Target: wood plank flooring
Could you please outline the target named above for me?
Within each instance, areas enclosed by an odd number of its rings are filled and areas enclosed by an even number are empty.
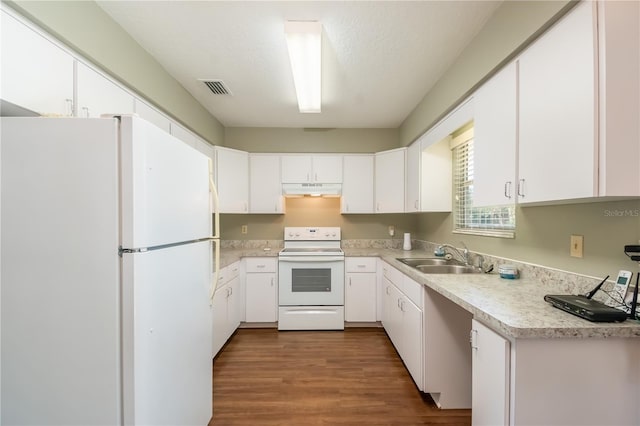
[[[430,398],[417,389],[384,331],[379,328],[350,328],[343,331],[291,331],[279,332],[274,329],[239,329],[214,361],[213,376],[213,396],[214,415],[210,425],[382,425],[432,425],[469,426],[471,422],[471,410],[439,410]]]

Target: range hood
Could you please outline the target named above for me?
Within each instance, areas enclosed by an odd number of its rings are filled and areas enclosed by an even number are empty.
[[[311,196],[340,197],[342,185],[338,183],[284,183],[282,186],[282,192],[284,196],[297,197],[306,195]]]

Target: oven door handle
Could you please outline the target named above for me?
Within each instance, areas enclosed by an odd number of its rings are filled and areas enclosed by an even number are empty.
[[[320,263],[333,262],[340,261],[344,261],[344,256],[290,256],[284,257],[286,256],[280,256],[278,261],[282,262],[303,263],[301,262],[309,263],[307,262]]]

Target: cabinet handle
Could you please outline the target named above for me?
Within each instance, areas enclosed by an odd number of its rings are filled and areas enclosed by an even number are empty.
[[[84,114],[84,118],[89,118],[90,116],[90,112],[88,107],[82,107],[82,110]]]
[[[399,297],[397,300],[397,307],[400,308],[400,304],[401,300]]]
[[[380,211],[380,203],[377,203],[376,206],[376,210],[379,211]]]
[[[404,308],[405,302],[403,301],[402,300],[399,306],[401,311],[404,312],[405,312]]]
[[[274,285],[274,278],[271,278],[270,283],[272,288]]]
[[[477,350],[478,349],[477,342],[477,330],[473,329],[471,329],[469,338],[471,347],[473,350]]]
[[[525,197],[524,189],[525,179],[520,179],[519,182],[518,186],[517,191],[518,196],[523,197]]]
[[[389,295],[390,294],[389,291],[389,286],[387,286],[385,290],[386,294]]]
[[[73,116],[73,100],[68,98],[66,99],[65,100],[65,107],[66,111],[65,112],[67,116]]]
[[[363,264],[360,264],[356,266],[359,268],[364,268],[367,266]]]
[[[352,284],[352,280],[350,276],[349,281],[349,286],[353,285]]]
[[[258,268],[264,268],[267,266],[264,264],[260,264],[255,266]]]
[[[504,187],[504,196],[509,199],[511,199],[512,198],[511,191],[512,182],[510,181],[506,181]]]

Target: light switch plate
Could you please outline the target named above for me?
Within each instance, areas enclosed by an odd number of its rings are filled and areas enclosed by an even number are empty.
[[[581,235],[571,235],[571,240],[570,253],[571,257],[583,258],[583,236]]]

